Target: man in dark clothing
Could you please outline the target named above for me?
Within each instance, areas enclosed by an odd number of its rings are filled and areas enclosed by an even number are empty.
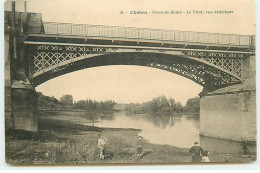
[[[204,151],[203,150],[199,145],[199,141],[198,143],[197,141],[193,143],[195,144],[194,146],[190,148],[189,153],[192,154],[192,162],[201,162],[201,158]]]

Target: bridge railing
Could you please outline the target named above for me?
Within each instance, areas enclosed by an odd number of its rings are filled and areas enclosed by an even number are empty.
[[[233,45],[235,46],[252,46],[252,41],[254,36],[246,35],[225,34],[217,33],[198,32],[184,31],[171,30],[155,29],[144,28],[124,27],[113,26],[93,25],[79,24],[61,23],[43,22],[44,34],[75,36],[92,37],[120,38],[130,39],[149,40],[154,40],[180,42],[204,43],[211,44]],[[27,28],[27,34],[35,34],[40,31],[42,27],[42,23],[33,23],[31,22]]]

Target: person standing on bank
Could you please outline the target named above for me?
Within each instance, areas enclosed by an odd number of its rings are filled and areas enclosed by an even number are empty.
[[[100,159],[105,159],[105,155],[107,140],[108,142],[107,138],[106,138],[102,136],[100,135],[102,134],[99,134],[98,145],[98,146],[100,150]]]
[[[138,137],[137,146],[137,156],[141,158],[143,149],[143,141],[141,136]]]
[[[190,148],[189,153],[192,154],[192,162],[201,162],[201,159],[203,158],[201,158],[204,151],[203,150],[199,145],[199,142],[195,141],[197,142],[194,142],[194,146]]]

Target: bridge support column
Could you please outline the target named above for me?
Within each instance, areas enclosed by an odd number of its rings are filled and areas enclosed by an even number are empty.
[[[37,97],[36,92],[34,88],[30,83],[28,79],[28,74],[25,67],[26,59],[23,43],[19,41],[22,34],[21,33],[17,33],[13,31],[5,24],[4,44],[5,48],[4,47],[5,53],[5,130],[11,130],[9,129],[15,130],[19,129],[27,131],[37,131],[38,127],[38,124],[36,110],[36,105]]]
[[[243,63],[242,78],[242,84],[227,87],[211,92],[207,93],[201,97],[200,102],[200,134],[204,136],[215,137],[219,138],[239,141],[244,140],[256,140],[256,96],[255,73],[255,56],[249,56],[248,58],[244,59]]]
[[[5,130],[13,129],[14,130],[19,129],[29,131],[37,131],[38,127],[38,124],[36,111],[37,107],[36,102],[37,104],[36,92],[33,86],[29,83],[27,78],[25,76],[24,70],[20,70],[16,71],[19,67],[14,68],[11,64],[13,64],[10,57],[9,47],[8,43],[8,37],[5,36]],[[22,64],[19,65],[22,67]]]
[[[210,94],[201,97],[200,104],[201,108],[200,115],[200,134],[204,136],[215,137],[224,139],[235,140],[240,141],[241,139],[254,140],[256,139],[256,105],[255,101],[256,93],[255,91],[244,91],[238,92],[226,92]]]
[[[37,100],[36,95],[36,91],[29,85],[17,85],[12,87],[12,105],[13,111],[12,109],[13,119],[13,129],[19,129],[29,131],[37,131],[38,127],[38,125],[37,112],[36,114],[37,108],[36,102]]]
[[[36,104],[37,100],[36,96],[36,92],[33,86],[29,83],[27,83],[22,80],[15,80],[16,76],[12,66],[11,65],[11,60],[9,50],[9,45],[7,42],[9,41],[9,37],[5,36],[5,129],[7,130],[14,129],[12,130],[20,129],[28,131],[37,131],[38,127],[38,124],[36,110]]]
[[[4,43],[5,63],[5,129],[8,130],[13,128],[12,117],[12,110],[11,93],[11,64],[10,59],[9,44],[10,38],[8,34],[5,34],[4,37]]]

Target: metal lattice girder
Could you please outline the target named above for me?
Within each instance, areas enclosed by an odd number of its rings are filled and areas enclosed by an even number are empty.
[[[173,72],[180,75],[190,79],[205,87],[206,88],[210,89],[214,88],[218,88],[230,85],[239,83],[241,81],[236,78],[231,76],[223,71],[217,69],[213,67],[206,64],[202,64],[198,62],[190,60],[184,60],[180,59],[172,63],[163,63],[165,64],[153,63],[150,65],[153,67],[158,68]]]
[[[175,73],[190,79],[207,88],[218,88],[224,86],[235,84],[240,82],[239,77],[241,77],[242,67],[242,60],[245,56],[244,54],[224,53],[218,52],[214,53],[210,52],[188,51],[182,51],[178,54],[169,55],[169,52],[163,51],[158,48],[157,53],[151,53],[147,53],[145,49],[128,48],[127,51],[122,48],[111,47],[85,46],[55,45],[50,45],[46,44],[42,45],[39,44],[29,45],[30,51],[30,59],[32,59],[30,75],[35,76],[45,73],[51,69],[53,73],[59,72],[72,66],[74,61],[82,60],[96,56],[104,55],[123,56],[127,53],[131,52],[132,60],[135,56],[135,61],[138,62],[139,56],[147,55],[149,54],[149,57],[153,57],[153,61],[148,66],[165,70]],[[172,61],[165,63],[161,63],[164,59],[159,57],[167,57],[167,59]],[[127,64],[126,60],[125,62],[120,62],[120,64]],[[100,60],[104,62],[104,59]],[[127,62],[130,64],[133,62]]]
[[[182,54],[189,56],[194,57],[200,58],[204,60],[221,68],[226,70],[239,77],[243,76],[242,75],[242,62],[243,58],[247,57],[249,55],[238,53],[231,53],[213,52],[209,52],[191,51],[182,51]]]

